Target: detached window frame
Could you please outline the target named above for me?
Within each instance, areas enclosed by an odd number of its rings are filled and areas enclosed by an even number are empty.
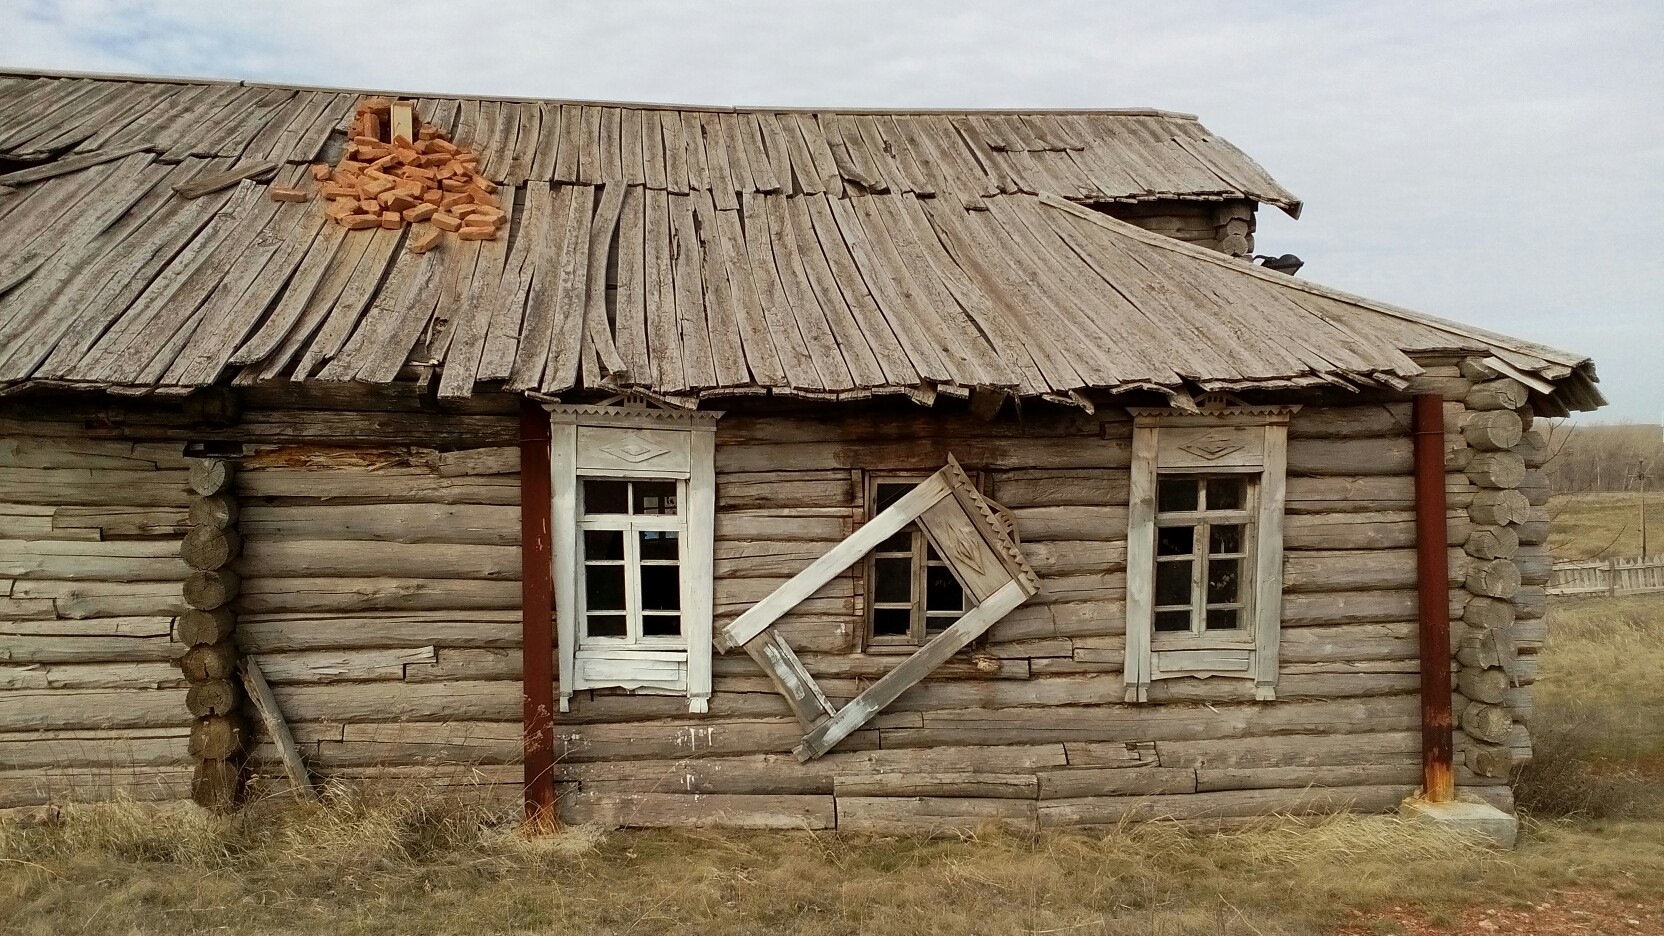
[[[948,563],[935,554],[922,527],[913,522],[871,551],[861,565],[865,586],[863,645],[868,652],[912,652],[946,630],[975,605]],[[870,520],[905,493],[932,477],[930,472],[889,471],[864,471],[866,515]],[[893,597],[881,594],[879,571],[880,563],[907,563],[908,598],[904,600],[884,600]],[[958,607],[934,607],[931,601],[932,575],[948,577],[958,594]],[[879,614],[904,612],[907,616],[907,633],[880,633],[878,629]],[[881,489],[888,486],[905,487],[902,491],[883,497]]]
[[[692,713],[707,713],[711,691],[711,649],[715,495],[714,442],[718,413],[671,411],[633,407],[548,405],[551,427],[552,534],[560,711],[569,712],[574,691],[619,687],[641,693],[686,695]],[[673,597],[643,587],[644,578],[667,578],[673,567],[677,585]],[[591,588],[591,574],[613,576],[621,568],[620,589]],[[674,555],[642,546],[669,533],[678,544]],[[680,633],[668,633],[672,620],[680,622]],[[674,507],[664,501],[673,484]]]
[[[1298,406],[1241,406],[1221,394],[1203,397],[1199,413],[1155,408],[1130,409],[1134,420],[1128,526],[1127,642],[1124,672],[1126,702],[1148,702],[1151,682],[1172,678],[1252,679],[1256,700],[1275,700],[1279,659],[1282,577],[1282,525],[1286,486],[1287,426]],[[1234,616],[1237,627],[1225,625]]]

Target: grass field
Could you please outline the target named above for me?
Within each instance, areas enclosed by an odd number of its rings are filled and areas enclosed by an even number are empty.
[[[1542,661],[1533,726],[1538,758],[1518,788],[1528,811],[1519,849],[1499,854],[1385,816],[1266,821],[1258,828],[1206,835],[1156,823],[1101,833],[1018,837],[992,832],[949,841],[810,834],[629,833],[579,829],[528,839],[500,811],[413,795],[373,802],[341,796],[316,807],[262,805],[234,817],[212,818],[189,807],[161,812],[121,803],[70,807],[50,824],[0,823],[0,933],[28,936],[137,933],[438,934],[442,933],[677,934],[1149,934],[1409,936],[1424,933],[1664,933],[1664,632],[1663,595],[1557,603]]]
[[[1640,500],[1638,494],[1584,493],[1556,496],[1548,507],[1552,522],[1549,544],[1556,557],[1563,560],[1636,556],[1641,552],[1641,517]],[[1647,495],[1648,554],[1664,553],[1664,492],[1655,491]]]

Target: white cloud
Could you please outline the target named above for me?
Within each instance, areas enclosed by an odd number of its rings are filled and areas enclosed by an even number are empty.
[[[1199,113],[1208,125],[1256,157],[1309,204],[1302,222],[1262,215],[1261,249],[1299,252],[1315,280],[1594,355],[1616,418],[1655,419],[1664,407],[1664,271],[1653,246],[1664,209],[1664,58],[1656,54],[1664,7],[1650,0],[1594,4],[1547,0],[1380,4],[1359,2],[989,2],[840,0],[798,4],[745,0],[699,3],[641,0],[592,4],[415,0],[386,6],[373,16],[323,0],[227,3],[196,0],[26,2],[0,35],[0,60],[15,66],[198,75],[409,90],[706,103],[880,106],[1156,106]]]

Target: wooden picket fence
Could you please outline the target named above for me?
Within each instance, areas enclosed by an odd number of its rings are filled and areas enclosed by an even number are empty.
[[[1664,553],[1659,555],[1561,562],[1554,563],[1547,594],[1561,596],[1605,594],[1611,596],[1664,591]]]

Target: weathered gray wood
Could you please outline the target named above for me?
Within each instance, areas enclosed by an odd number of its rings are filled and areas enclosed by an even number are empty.
[[[237,684],[229,679],[216,679],[198,682],[190,686],[186,699],[186,707],[194,716],[224,715],[233,712],[241,705],[242,693]]]
[[[1520,440],[1523,431],[1519,415],[1511,410],[1478,411],[1469,416],[1462,430],[1463,437],[1469,446],[1484,451],[1511,450]]]
[[[1034,801],[1011,799],[953,797],[877,797],[839,796],[836,801],[838,827],[841,831],[934,836],[953,836],[985,826],[996,826],[1019,832],[1033,832],[1037,827]]]
[[[416,579],[483,579],[518,580],[520,573],[520,549],[510,546],[445,544],[412,544],[348,540],[309,540],[257,538],[247,544],[238,568],[249,578],[343,578],[383,576]]]
[[[187,199],[193,199],[234,186],[247,179],[257,179],[275,172],[281,164],[274,159],[249,164],[221,172],[201,177],[192,181],[174,186],[175,193]]]
[[[1538,469],[1524,471],[1524,476],[1517,486],[1526,497],[1529,504],[1533,507],[1542,507],[1547,505],[1552,495],[1552,487],[1545,471]]]
[[[239,515],[239,504],[235,497],[226,492],[214,495],[193,498],[189,510],[189,522],[195,527],[225,530],[235,526]]]
[[[1521,584],[1520,572],[1515,563],[1509,560],[1499,559],[1489,561],[1475,562],[1466,574],[1466,588],[1474,594],[1506,599],[1514,596]]]
[[[1201,769],[1196,771],[1198,792],[1265,789],[1306,789],[1339,788],[1374,785],[1413,785],[1421,780],[1421,767],[1419,755],[1405,752],[1386,762],[1338,766]]]
[[[1125,797],[1088,797],[1044,802],[1039,805],[1038,816],[1041,828],[1089,825],[1116,825],[1129,821],[1172,819],[1185,820],[1212,820],[1273,814],[1308,815],[1340,811],[1379,812],[1390,811],[1415,790],[1414,784],[1353,786],[1324,789],[1283,788],[1210,792],[1184,795]]]
[[[14,690],[0,693],[0,731],[130,728],[147,728],[184,725],[191,721],[185,706],[186,688],[164,688],[160,689],[72,689]]]
[[[1475,384],[1462,401],[1468,409],[1477,411],[1498,410],[1516,410],[1529,403],[1529,389],[1523,384],[1510,378],[1502,378]]]
[[[1544,433],[1539,430],[1529,430],[1522,433],[1521,439],[1511,449],[1521,456],[1528,469],[1543,468],[1553,456]]]
[[[1515,619],[1515,606],[1513,602],[1503,598],[1476,595],[1467,602],[1462,614],[1462,619],[1470,626],[1487,630],[1497,630],[1506,628],[1512,625]]]
[[[158,149],[154,143],[133,143],[56,160],[39,166],[21,169],[0,175],[0,186],[14,187],[63,175],[124,158],[139,152]]]
[[[1000,799],[1035,799],[1039,789],[1039,781],[1034,773],[1021,774],[993,773],[973,770],[956,772],[904,772],[861,775],[839,775],[834,778],[834,793],[840,799],[847,797],[980,797]]]
[[[1482,488],[1501,489],[1518,488],[1525,477],[1526,471],[1522,457],[1511,451],[1485,451],[1477,453],[1467,465],[1465,472],[1469,479]]]
[[[265,733],[278,747],[284,768],[293,789],[298,794],[315,798],[307,768],[275,698],[262,673],[257,660],[250,656],[242,661],[242,682],[265,728]]]
[[[238,655],[236,647],[228,641],[214,644],[193,646],[180,659],[181,670],[187,678],[194,682],[224,679],[232,676],[236,671]]]
[[[224,567],[236,558],[241,549],[241,537],[235,529],[201,526],[193,529],[185,537],[180,546],[181,557],[194,569],[209,571]]]
[[[670,793],[593,794],[581,791],[558,800],[562,821],[628,827],[711,828],[797,830],[833,829],[837,824],[833,796],[754,796],[717,794],[693,796]]]
[[[226,811],[237,805],[242,790],[243,772],[240,759],[205,759],[196,764],[191,780],[191,799],[199,805],[215,811]]]
[[[1508,674],[1502,668],[1489,668],[1481,670],[1465,668],[1457,674],[1457,689],[1471,701],[1493,704],[1504,703],[1509,684]]]
[[[219,494],[228,490],[235,473],[234,465],[230,462],[218,459],[199,459],[192,463],[189,470],[189,484],[192,492],[203,497]]]
[[[229,570],[195,571],[184,581],[183,594],[186,603],[193,609],[210,610],[223,606],[238,596],[241,580],[237,574]]]
[[[1085,796],[1141,795],[1196,792],[1197,771],[1184,767],[1070,767],[1043,771],[1039,773],[1039,799],[1046,800]]]
[[[1486,489],[1475,494],[1467,509],[1470,519],[1476,524],[1487,526],[1517,525],[1525,522],[1529,515],[1530,505],[1525,495],[1514,489]]]
[[[1474,738],[1493,743],[1506,743],[1514,724],[1512,715],[1506,706],[1486,704],[1477,701],[1469,704],[1460,714],[1461,728]]]
[[[1504,559],[1512,558],[1519,547],[1519,535],[1513,527],[1505,526],[1481,526],[1474,529],[1470,534],[1464,545],[1465,552],[1469,555],[1481,560]]]
[[[276,540],[316,541],[333,540],[513,546],[519,545],[519,507],[470,504],[391,503],[371,505],[248,506],[242,513],[238,528],[247,536]]]
[[[189,753],[205,760],[234,757],[244,749],[247,739],[245,724],[241,718],[234,715],[214,715],[198,718],[193,725],[188,746]]]

